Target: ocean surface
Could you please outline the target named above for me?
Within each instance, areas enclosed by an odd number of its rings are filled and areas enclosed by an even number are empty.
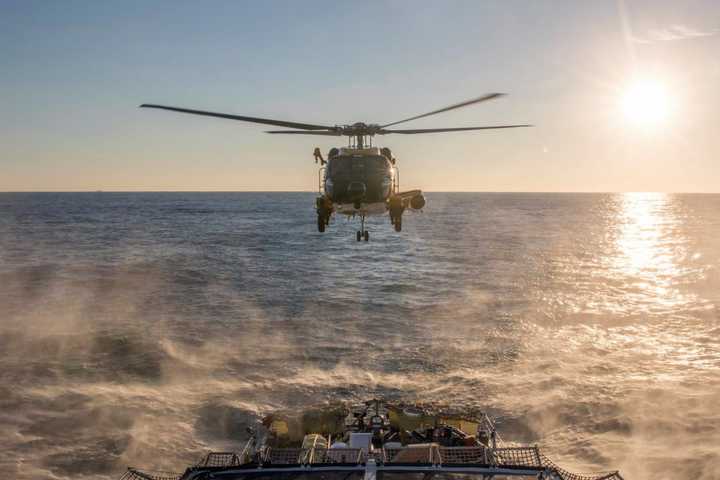
[[[210,450],[237,449],[258,416],[278,408],[302,408],[331,400],[383,398],[440,402],[455,407],[482,407],[495,417],[503,439],[540,444],[551,458],[570,469],[581,471],[620,469],[626,479],[720,479],[720,195],[608,194],[429,194],[424,213],[405,215],[402,234],[395,233],[386,217],[369,221],[370,242],[355,242],[356,223],[337,217],[324,235],[317,232],[312,193],[97,193],[0,194],[0,470],[6,478],[118,478],[128,465],[178,472]]]

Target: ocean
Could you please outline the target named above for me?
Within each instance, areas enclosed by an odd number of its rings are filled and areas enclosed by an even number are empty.
[[[406,213],[401,234],[393,231],[387,217],[369,220],[370,242],[355,242],[357,223],[336,217],[324,235],[317,232],[313,193],[4,193],[0,194],[0,469],[7,478],[118,478],[128,465],[179,472],[210,450],[238,449],[257,417],[280,408],[303,408],[337,400],[362,400],[378,396],[395,400],[436,402],[454,407],[482,408],[495,418],[502,438],[540,445],[549,457],[570,470],[584,471],[619,469],[626,479],[720,479],[720,195],[622,194],[429,193],[423,213]]]

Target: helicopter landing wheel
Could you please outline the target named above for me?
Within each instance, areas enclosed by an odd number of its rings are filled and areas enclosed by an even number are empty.
[[[364,239],[367,242],[369,239],[369,233],[365,228],[365,215],[361,215],[361,230],[357,231],[356,234],[356,239],[358,242]]]

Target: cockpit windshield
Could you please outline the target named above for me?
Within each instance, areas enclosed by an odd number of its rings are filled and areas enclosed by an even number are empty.
[[[389,162],[384,156],[336,156],[331,159],[329,165],[329,171],[330,175],[343,174],[343,173],[356,175],[361,174],[374,174],[381,173],[389,169]]]

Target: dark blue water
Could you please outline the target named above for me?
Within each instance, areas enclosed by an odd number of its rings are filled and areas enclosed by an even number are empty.
[[[354,241],[357,224],[337,217],[325,234],[317,233],[312,193],[49,193],[0,195],[0,469],[17,478],[116,477],[128,465],[178,470],[210,449],[238,448],[246,425],[271,409],[377,395],[488,409],[498,420],[504,439],[542,444],[557,461],[578,470],[622,468],[627,478],[717,478],[720,467],[720,196],[643,194],[430,194],[424,213],[405,216],[402,233],[395,233],[386,217],[370,220],[370,243]]]

